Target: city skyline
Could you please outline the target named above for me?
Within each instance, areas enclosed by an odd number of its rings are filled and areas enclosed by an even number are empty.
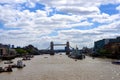
[[[92,1],[84,0],[85,1],[78,0],[74,1],[74,0],[27,0],[0,0],[0,43],[7,44],[12,44],[16,46],[25,46],[31,44],[40,49],[48,47],[50,42],[54,40],[54,43],[66,43],[66,41],[70,41],[71,46],[75,47],[76,45],[80,48],[85,47],[83,46],[92,47],[94,46],[94,41],[95,41],[106,38],[115,38],[120,35],[120,0],[90,0]]]

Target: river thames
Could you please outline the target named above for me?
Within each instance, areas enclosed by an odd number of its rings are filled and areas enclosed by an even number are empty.
[[[16,69],[18,68],[13,69],[13,72],[6,72],[0,73],[0,80],[120,80],[120,65],[116,65],[111,63],[112,60],[110,59],[105,59],[97,58],[93,59],[90,57],[86,57],[86,58],[82,60],[78,60],[76,61],[73,59],[69,58],[65,55],[58,55],[58,54],[54,56],[46,55],[42,55],[36,56],[30,60],[22,62],[26,64],[26,65],[27,66],[22,69]],[[5,62],[1,61],[0,62],[0,66],[6,66],[6,64],[2,64]],[[16,64],[17,59],[18,60],[22,58],[17,58],[13,60]]]

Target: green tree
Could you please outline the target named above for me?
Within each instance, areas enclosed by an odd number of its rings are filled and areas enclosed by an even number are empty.
[[[110,54],[110,52],[108,50],[104,49],[100,49],[99,51],[100,55],[106,56]]]
[[[16,48],[17,54],[22,55],[26,55],[28,52],[25,50],[21,48],[17,48],[17,50]]]
[[[33,45],[29,45],[23,48],[30,54],[34,55],[38,55],[39,54],[39,50],[35,47]]]

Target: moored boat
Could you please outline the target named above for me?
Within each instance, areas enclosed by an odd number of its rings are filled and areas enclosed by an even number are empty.
[[[9,65],[8,66],[4,68],[2,67],[0,67],[0,73],[5,72],[12,72],[13,70],[12,71],[12,67],[13,66]]]
[[[77,59],[84,59],[85,57],[85,55],[84,54],[79,51],[81,50],[78,50],[77,46],[75,50],[74,48],[71,53],[68,55],[70,58]]]
[[[12,71],[12,67],[13,66],[9,65],[8,66],[4,68],[4,72],[12,72],[13,70]]]
[[[22,60],[31,60],[31,57],[29,56],[24,56]]]
[[[7,61],[3,63],[5,64],[10,64],[14,62],[10,60],[11,61]]]
[[[21,68],[25,67],[25,64],[23,64],[22,60],[18,60],[17,63],[17,68]]]
[[[0,68],[0,73],[3,72],[4,72],[4,70],[1,66]]]
[[[17,63],[18,64],[13,64],[11,65],[13,69],[14,68],[22,68],[26,66],[27,65],[23,64],[22,60],[18,60]]]
[[[116,60],[111,62],[113,63],[111,64],[115,64],[120,65],[120,60]]]

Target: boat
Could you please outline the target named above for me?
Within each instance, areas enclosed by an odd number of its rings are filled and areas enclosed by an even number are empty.
[[[10,64],[14,62],[10,60],[11,61],[7,61],[3,63],[5,64]]]
[[[34,58],[34,55],[27,55],[29,56],[27,57]]]
[[[3,72],[4,72],[4,70],[1,66],[0,68],[0,73]]]
[[[71,53],[68,55],[70,58],[77,59],[84,59],[85,57],[85,55],[84,54],[79,51],[81,50],[78,50],[77,46],[75,50],[74,48]]]
[[[26,66],[27,65],[23,64],[22,60],[18,60],[17,63],[18,64],[11,64],[12,68],[22,68]]]
[[[25,56],[25,58],[24,56],[22,60],[31,60],[30,57]]]
[[[12,67],[13,66],[9,65],[8,66],[4,68],[4,72],[12,72],[13,70],[12,71]]]
[[[21,68],[25,67],[25,64],[23,64],[22,60],[18,60],[17,62],[17,66],[16,64],[17,68]]]
[[[0,73],[5,72],[12,72],[13,70],[12,71],[12,67],[13,66],[9,65],[8,66],[4,68],[2,67],[0,67]]]
[[[111,64],[115,64],[120,65],[120,60],[116,60],[111,62],[113,63]]]

